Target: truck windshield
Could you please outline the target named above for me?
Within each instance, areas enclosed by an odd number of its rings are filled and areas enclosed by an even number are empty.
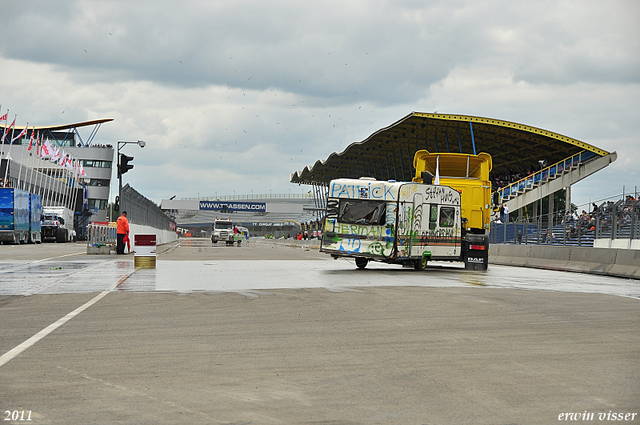
[[[229,222],[223,222],[221,223],[215,223],[214,226],[215,229],[231,229],[233,225]]]
[[[379,225],[384,225],[385,223],[386,202],[364,200],[348,199],[340,199],[338,221],[340,222],[354,224]]]

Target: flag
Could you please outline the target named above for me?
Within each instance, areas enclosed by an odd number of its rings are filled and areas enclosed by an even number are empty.
[[[57,147],[53,147],[51,154],[51,160],[54,161],[58,161],[60,158],[60,151]]]
[[[5,122],[8,118],[8,113],[3,114],[5,115],[0,116],[0,120],[5,120]]]
[[[86,176],[86,174],[82,165],[80,163],[79,167],[80,171],[80,175],[82,176]]]
[[[29,144],[28,147],[28,152],[30,152],[33,146],[34,142],[34,140],[35,130],[32,130],[32,131]]]
[[[27,134],[27,129],[28,123],[23,130],[16,136],[11,140],[11,144],[16,140],[17,140],[23,136]],[[15,123],[15,120],[14,121]]]
[[[15,124],[16,119],[15,117],[11,125],[7,128],[6,128],[4,133],[0,141],[0,143],[4,143],[5,140],[7,135],[11,129]]]
[[[50,157],[51,155],[52,148],[49,140],[47,139],[43,144],[41,149],[43,158]]]
[[[40,143],[41,145],[40,135],[38,131],[38,135],[36,139],[36,156],[40,157]]]
[[[439,154],[437,157],[437,161],[435,174],[435,178],[433,184],[435,185],[439,185],[440,183],[439,164]]]

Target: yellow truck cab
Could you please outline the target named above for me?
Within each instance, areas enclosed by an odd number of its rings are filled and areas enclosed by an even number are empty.
[[[452,153],[431,153],[425,150],[420,150],[415,153],[413,165],[416,171],[413,182],[422,182],[438,178],[440,185],[448,186],[458,191],[461,195],[462,237],[462,244],[467,256],[465,262],[467,268],[487,270],[490,223],[492,208],[491,186],[489,175],[492,168],[492,157],[487,153],[472,154]]]
[[[448,186],[458,191],[461,195],[461,204],[462,218],[466,220],[465,230],[474,233],[487,233],[490,227],[491,207],[491,184],[489,178],[489,174],[492,168],[492,159],[488,153],[481,153],[477,155],[454,153],[430,153],[424,149],[416,152],[413,163],[416,172],[413,182],[423,182],[423,172],[435,178],[437,169],[439,176],[439,185]]]

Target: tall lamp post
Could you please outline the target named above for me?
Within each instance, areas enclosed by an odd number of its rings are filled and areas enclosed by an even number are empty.
[[[118,201],[121,206],[122,200],[122,174],[126,173],[128,170],[133,168],[133,165],[127,163],[133,159],[133,157],[129,157],[123,154],[125,158],[121,158],[120,150],[124,145],[134,143],[143,148],[146,146],[146,142],[139,140],[141,141],[117,141],[118,170],[119,188]]]

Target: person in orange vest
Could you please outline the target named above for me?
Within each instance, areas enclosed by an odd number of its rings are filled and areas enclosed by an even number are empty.
[[[124,243],[124,239],[129,233],[129,224],[126,211],[123,211],[121,216],[117,220],[117,245],[116,250],[117,254],[124,254],[124,249],[125,245]]]

